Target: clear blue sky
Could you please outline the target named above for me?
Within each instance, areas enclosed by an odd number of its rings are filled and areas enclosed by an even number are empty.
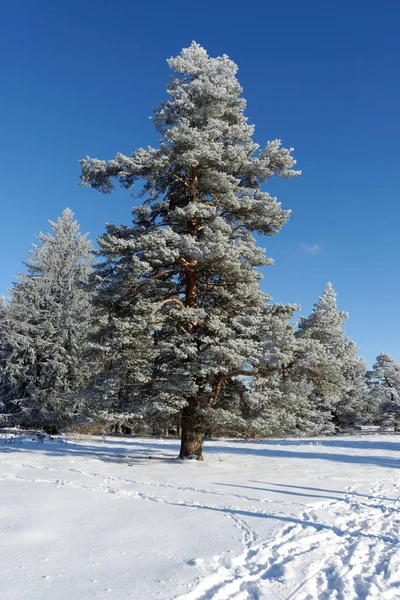
[[[213,55],[228,54],[239,66],[239,76],[248,104],[247,117],[256,125],[255,140],[261,144],[279,137],[286,146],[293,146],[303,177],[266,186],[293,212],[290,222],[277,236],[264,241],[269,256],[275,257],[275,265],[266,270],[263,287],[276,301],[301,303],[303,315],[308,313],[329,280],[336,288],[340,308],[350,313],[346,331],[360,346],[360,353],[371,363],[379,351],[386,351],[400,360],[399,271],[400,234],[399,167],[400,112],[399,107],[400,3],[394,0],[287,1],[283,3],[264,1],[141,2],[96,0],[60,2],[17,0],[2,5],[0,28],[0,163],[2,234],[0,238],[0,293],[6,294],[38,230],[47,230],[47,219],[55,220],[66,206],[73,209],[83,231],[89,231],[93,239],[104,231],[104,222],[129,223],[132,200],[128,192],[118,191],[110,197],[78,186],[79,159],[87,155],[104,159],[113,157],[117,151],[128,154],[140,146],[157,144],[158,136],[149,118],[155,105],[165,97],[165,84],[170,74],[165,60],[195,39]]]

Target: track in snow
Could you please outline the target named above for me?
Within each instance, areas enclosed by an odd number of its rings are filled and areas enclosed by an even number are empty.
[[[378,494],[383,484],[378,483],[369,502],[360,502],[348,491],[346,511],[339,501],[321,502],[309,512],[303,512],[297,525],[286,525],[273,540],[259,541],[243,519],[231,515],[236,525],[242,532],[243,552],[227,563],[222,563],[216,571],[197,583],[189,592],[177,596],[174,600],[253,600],[278,598],[284,600],[394,600],[400,598],[400,516],[397,509]],[[289,583],[297,579],[297,586]]]
[[[161,503],[198,510],[213,510],[230,519],[240,534],[242,542],[242,552],[235,556],[225,553],[218,557],[215,564],[209,566],[209,573],[194,583],[187,592],[176,596],[175,600],[260,600],[264,598],[278,598],[284,600],[392,600],[400,598],[400,516],[397,502],[387,499],[384,494],[398,494],[400,486],[396,478],[390,482],[376,481],[370,495],[364,497],[351,488],[343,498],[324,501],[311,505],[297,517],[292,517],[285,512],[269,511],[253,506],[236,506],[229,503],[236,500],[265,504],[272,501],[266,498],[249,496],[231,492],[104,475],[75,468],[59,468],[2,460],[4,465],[63,475],[59,478],[31,478],[10,474],[1,475],[0,480],[22,481],[55,486],[77,488],[88,492],[113,494],[114,498],[124,498]],[[274,519],[286,523],[273,539],[260,540],[247,521],[251,517]],[[130,489],[124,486],[145,487],[160,490],[190,493],[195,498],[186,501]],[[64,478],[73,475],[92,477],[94,485],[87,485]],[[203,496],[219,497],[230,504],[212,504]],[[290,502],[280,501],[274,503],[286,505]]]

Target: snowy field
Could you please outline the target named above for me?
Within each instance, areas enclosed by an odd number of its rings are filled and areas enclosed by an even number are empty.
[[[387,600],[400,598],[399,492],[400,488],[400,436],[373,436],[270,441],[266,442],[214,441],[206,442],[204,463],[176,460],[178,440],[71,437],[42,443],[29,438],[7,443],[0,439],[0,539],[1,543],[0,600],[84,600],[88,599],[187,600],[312,600]]]

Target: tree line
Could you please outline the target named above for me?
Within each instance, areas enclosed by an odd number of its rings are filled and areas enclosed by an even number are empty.
[[[260,287],[260,268],[273,262],[256,243],[254,234],[276,235],[290,215],[265,189],[266,182],[273,177],[289,178],[298,176],[292,152],[276,140],[261,148],[253,141],[253,129],[244,115],[246,103],[236,76],[237,66],[225,55],[212,59],[196,42],[168,62],[174,74],[167,86],[169,97],[155,109],[153,121],[161,137],[159,148],[141,148],[128,157],[119,153],[109,162],[89,157],[81,161],[81,184],[110,194],[115,178],[127,191],[140,181],[143,203],[133,208],[130,226],[108,225],[96,253],[86,235],[82,235],[71,211],[67,208],[48,234],[40,233],[24,269],[0,307],[0,417],[5,424],[52,428],[102,422],[144,432],[176,427],[181,431],[181,456],[201,459],[204,435],[262,436],[295,434],[309,435],[371,422],[396,427],[400,419],[400,366],[389,355],[381,354],[369,372],[354,342],[347,337],[343,329],[347,314],[337,309],[335,291],[329,283],[308,317],[293,322],[299,306],[273,303]]]

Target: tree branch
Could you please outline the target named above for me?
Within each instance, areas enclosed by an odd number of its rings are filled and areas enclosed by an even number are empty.
[[[156,280],[164,276],[165,275],[173,273],[176,274],[180,273],[180,270],[178,269],[169,269],[165,270],[152,277],[148,277],[147,281],[151,281]]]
[[[231,379],[234,377],[242,375],[245,376],[254,376],[258,374],[257,371],[253,370],[249,371],[250,370],[238,370],[225,375],[220,375],[214,388],[213,398],[211,402],[211,407],[217,403],[223,383],[227,380]]]
[[[154,316],[159,309],[164,305],[168,303],[174,303],[178,305],[181,309],[184,309],[185,307],[184,305],[179,299],[175,298],[169,298],[159,303],[159,305],[152,311],[151,316]]]
[[[180,182],[186,187],[190,190],[191,190],[191,187],[184,179],[173,173],[170,173],[176,180]]]

